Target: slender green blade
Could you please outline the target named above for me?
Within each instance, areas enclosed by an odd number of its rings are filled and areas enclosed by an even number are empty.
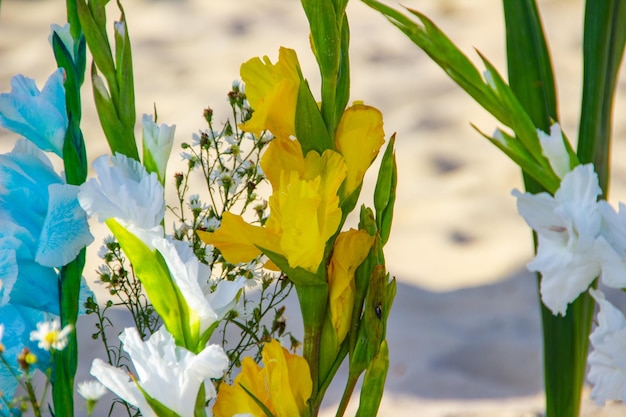
[[[507,52],[510,85],[537,127],[547,132],[551,124],[558,119],[558,113],[555,86],[551,62],[535,0],[503,0],[506,24],[507,44]],[[546,398],[546,417],[577,417],[579,413],[582,386],[584,382],[588,341],[593,309],[593,300],[586,294],[584,294],[571,304],[565,317],[553,315],[550,310],[541,304],[544,350],[544,375]],[[525,174],[524,180],[527,191],[539,192],[545,189],[536,181]],[[542,278],[537,274],[539,285]]]
[[[617,76],[624,50],[624,46],[626,39],[626,3],[622,0],[593,0],[586,3],[584,36],[583,45],[583,85],[578,148],[579,157],[582,163],[593,162],[599,177],[601,187],[604,191],[604,199],[608,193],[609,157],[612,117],[612,108]]]
[[[122,14],[120,21],[115,23],[114,37],[115,41],[116,63],[116,77],[119,88],[120,98],[118,115],[122,123],[133,130],[136,120],[133,67],[132,60],[131,43],[126,22],[125,14],[120,3],[117,2]]]
[[[68,344],[65,349],[54,352],[54,374],[52,384],[52,395],[56,416],[74,416],[74,380],[77,368],[78,354],[78,346],[75,328],[79,310],[79,296],[82,273],[85,263],[86,248],[83,248],[77,258],[62,268],[60,281],[61,297],[60,303],[61,321],[61,326],[72,325],[74,329],[68,337]]]
[[[106,224],[117,239],[133,266],[135,273],[140,280],[148,297],[170,334],[174,337],[176,344],[192,351],[197,347],[189,326],[189,308],[185,299],[171,277],[166,262],[158,251],[149,248],[143,241],[123,227],[115,219],[108,219]]]
[[[507,57],[509,84],[533,121],[536,127],[547,132],[553,120],[558,120],[558,114],[555,84],[550,57],[536,5],[534,0],[503,0],[506,28]]]

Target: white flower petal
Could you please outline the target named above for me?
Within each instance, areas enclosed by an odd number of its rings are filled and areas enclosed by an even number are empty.
[[[617,400],[622,401],[626,400],[625,394],[626,390],[626,358],[624,354],[626,350],[626,319],[622,313],[606,300],[603,294],[599,291],[590,288],[590,293],[601,307],[597,317],[598,324],[590,336],[590,342],[595,350],[589,355],[588,362],[590,368],[587,379],[594,385],[590,397],[600,405],[609,400]]]
[[[565,314],[568,304],[575,300],[579,294],[585,291],[593,280],[599,275],[608,259],[601,238],[603,220],[596,197],[601,193],[597,176],[593,170],[593,165],[589,164],[577,167],[565,175],[554,197],[546,193],[534,195],[514,191],[513,195],[518,198],[518,210],[527,222],[538,234],[538,245],[537,256],[527,266],[532,271],[539,271],[542,275],[541,293],[543,302],[555,314]],[[612,258],[606,266],[608,274],[612,274],[618,264]]]
[[[129,355],[137,372],[139,384],[145,392],[181,417],[193,417],[196,398],[201,384],[208,378],[215,377],[221,377],[228,364],[228,359],[220,346],[214,345],[208,346],[198,355],[176,345],[172,337],[163,326],[159,331],[155,332],[146,342],[142,341],[135,328],[127,328],[120,337],[124,345],[124,349]],[[213,392],[210,388],[207,392]]]
[[[124,226],[133,225],[142,229],[152,229],[159,226],[164,216],[165,204],[163,193],[163,188],[155,174],[149,174],[139,162],[120,154],[114,156],[102,156],[94,161],[93,166],[98,176],[98,181],[92,179],[81,185],[78,197],[80,203],[84,210],[91,216],[97,215],[100,221],[104,221],[110,218],[115,218]]]
[[[218,316],[205,296],[199,283],[199,278],[204,277],[209,278],[211,270],[205,265],[200,263],[186,242],[174,240],[170,240],[163,238],[156,238],[152,240],[152,244],[161,254],[166,262],[172,278],[184,297],[190,309],[194,311],[198,316],[200,320],[200,334],[204,333],[213,323],[218,320]]]
[[[151,408],[134,382],[131,380],[129,375],[121,369],[112,366],[97,358],[93,361],[90,373],[100,381],[105,386],[125,401],[139,409],[144,417],[158,417]]]
[[[566,148],[560,126],[557,122],[550,127],[550,134],[548,135],[544,132],[538,129],[537,130],[539,139],[544,155],[548,160],[555,173],[559,178],[563,178],[570,170],[570,158]]]

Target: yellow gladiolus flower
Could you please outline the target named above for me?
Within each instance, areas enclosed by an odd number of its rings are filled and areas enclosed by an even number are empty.
[[[331,150],[325,151],[321,156],[313,150],[303,157],[299,142],[290,139],[276,138],[270,144],[261,161],[261,165],[272,185],[273,192],[269,199],[270,215],[264,227],[247,224],[240,216],[225,213],[221,227],[213,233],[199,232],[200,237],[206,242],[214,245],[219,248],[226,260],[232,263],[247,262],[260,254],[263,248],[284,256],[292,268],[300,267],[315,273],[323,259],[326,242],[335,234],[341,222],[342,215],[338,193],[340,187],[346,176],[346,165],[341,155]]]
[[[361,102],[356,102],[344,112],[335,133],[335,147],[344,157],[347,167],[347,177],[345,187],[344,196],[348,196],[360,185],[367,170],[377,155],[384,142],[383,118],[381,112],[376,108],[365,105]]]
[[[241,126],[242,130],[258,134],[265,130],[270,130],[274,136],[287,138],[295,134],[295,115],[298,92],[300,84],[299,70],[299,63],[295,51],[287,48],[281,47],[279,51],[279,58],[277,64],[272,64],[266,55],[262,60],[257,57],[250,60],[242,65],[240,73],[245,85],[246,96],[254,112],[251,119]]]
[[[248,413],[256,417],[266,417],[265,412],[250,395],[251,394],[269,410],[274,417],[291,417],[302,416],[307,406],[307,402],[312,392],[312,383],[308,364],[304,358],[290,353],[275,340],[265,344],[262,354],[263,368],[259,367],[249,356],[243,359],[241,373],[235,378],[233,386],[223,384],[220,388],[213,410],[214,417],[231,417],[238,414]]]
[[[337,340],[340,345],[350,328],[355,297],[355,290],[354,275],[357,268],[366,258],[375,239],[364,230],[351,230],[340,233],[335,241],[333,253],[328,268],[329,292],[331,320],[337,334]]]

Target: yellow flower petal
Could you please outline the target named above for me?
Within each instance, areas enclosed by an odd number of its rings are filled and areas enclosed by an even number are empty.
[[[248,224],[241,216],[235,215],[229,212],[225,212],[222,219],[220,228],[214,232],[210,232],[198,231],[198,235],[205,243],[213,245],[219,249],[226,260],[231,263],[247,262],[259,256],[262,252],[257,246],[274,251],[280,251],[278,244],[278,237],[268,229],[263,227]]]
[[[300,81],[298,60],[294,50],[282,47],[279,51],[279,58],[277,64],[272,64],[267,56],[262,59],[254,58],[243,64],[240,72],[245,85],[246,95],[254,111],[252,118],[241,126],[242,130],[258,134],[267,129],[271,131],[275,136],[287,138],[295,134],[295,112]]]
[[[336,152],[331,150],[326,150],[318,160],[317,156],[318,154],[314,152],[309,152],[306,159],[307,167],[305,177],[319,176],[321,180],[320,184],[319,193],[321,197],[321,205],[318,211],[318,219],[322,240],[326,241],[336,233],[341,221],[342,213],[339,207],[340,202],[338,193],[341,185],[346,177],[347,169],[344,158]]]
[[[265,417],[265,413],[254,400],[241,386],[253,393],[256,397],[272,411],[269,393],[266,388],[266,383],[263,369],[256,364],[253,359],[249,357],[245,357],[242,362],[242,368],[240,374],[235,378],[233,386],[225,384],[221,384],[216,401],[212,410],[214,417],[231,417],[237,414],[249,413],[257,417]]]
[[[355,290],[354,275],[357,268],[366,258],[375,239],[364,230],[351,230],[340,233],[335,241],[333,253],[328,268],[329,292],[331,320],[337,333],[338,343],[342,342],[348,332],[351,322],[355,296]]]
[[[347,167],[347,176],[345,188],[345,196],[350,195],[361,183],[365,173],[375,158],[384,142],[383,120],[381,112],[375,108],[361,103],[356,103],[345,111],[340,121],[335,134],[335,147],[344,157]]]
[[[261,159],[260,164],[263,171],[274,189],[279,189],[281,171],[295,171],[304,176],[305,166],[305,161],[299,141],[286,138],[276,138],[271,141]]]
[[[241,373],[235,378],[233,387],[225,384],[221,386],[213,411],[214,417],[231,417],[239,413],[249,413],[255,416],[264,417],[265,415],[261,409],[241,386],[243,386],[249,391],[270,410],[275,417],[295,417],[303,415],[312,391],[312,383],[308,364],[304,358],[290,353],[275,340],[265,344],[262,354],[264,368],[258,367],[251,358],[244,358]]]
[[[309,367],[305,359],[299,356],[289,353],[286,349],[282,347],[278,341],[274,340],[264,346],[262,356],[269,387],[272,403],[275,413],[275,417],[283,417],[300,416],[305,409],[312,390],[312,384]]]

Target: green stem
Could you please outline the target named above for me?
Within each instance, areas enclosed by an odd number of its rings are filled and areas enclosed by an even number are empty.
[[[74,380],[77,368],[78,344],[75,330],[79,307],[78,301],[79,299],[80,285],[85,259],[85,248],[74,261],[62,268],[60,288],[61,300],[61,323],[62,327],[69,325],[74,329],[68,337],[68,344],[63,350],[54,352],[54,371],[52,385],[52,392],[55,411],[55,415],[73,417]]]
[[[26,384],[26,388],[29,400],[31,403],[33,408],[33,412],[35,417],[41,417],[41,412],[39,402],[38,402],[34,388],[31,382],[27,380]]]
[[[318,393],[319,356],[320,350],[321,326],[304,325],[303,356],[309,365],[312,383],[312,388],[311,399],[317,399]],[[318,414],[321,401],[313,400],[309,404],[310,417],[314,417]]]
[[[350,373],[339,405],[337,410],[336,417],[343,417],[351,398],[359,378],[360,374]]]

